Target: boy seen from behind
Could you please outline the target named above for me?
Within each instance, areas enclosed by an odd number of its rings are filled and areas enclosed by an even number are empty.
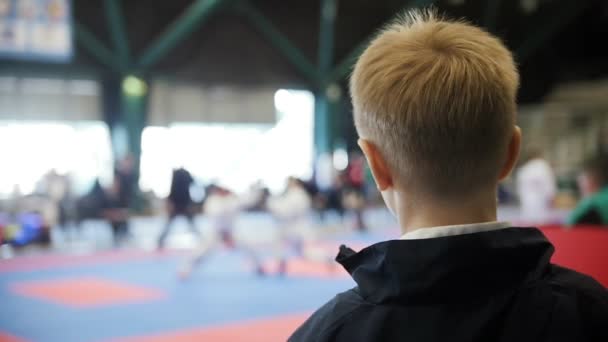
[[[508,222],[497,222],[497,184],[512,172],[519,153],[522,133],[515,123],[519,76],[512,55],[497,37],[467,23],[444,20],[431,13],[411,12],[380,33],[360,57],[353,72],[350,85],[359,142],[387,206],[397,219],[403,234],[399,239],[378,243],[357,252],[342,246],[336,259],[354,277],[357,287],[338,295],[312,315],[291,337],[291,341],[608,341],[608,296],[605,288],[589,277],[549,263],[554,248],[539,229],[512,227]]]

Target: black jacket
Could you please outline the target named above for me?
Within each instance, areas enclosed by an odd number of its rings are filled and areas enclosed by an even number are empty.
[[[551,264],[550,261],[554,248],[539,230],[534,228],[509,228],[493,231],[420,240],[397,240],[382,242],[368,247],[357,253],[342,245],[336,260],[351,274],[358,286],[337,296],[318,310],[291,336],[290,341],[413,341],[417,342],[498,341],[608,341],[608,293],[605,288],[588,276]]]
[[[190,187],[194,181],[194,180],[189,172],[183,168],[180,168],[173,171],[172,179],[171,183],[170,192],[168,198],[171,203],[175,206],[177,210],[182,210],[188,207],[192,202],[190,194]]]

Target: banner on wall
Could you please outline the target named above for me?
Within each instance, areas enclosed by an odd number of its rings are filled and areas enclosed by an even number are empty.
[[[73,52],[72,27],[70,0],[0,0],[0,58],[9,59],[66,62],[71,59]]]

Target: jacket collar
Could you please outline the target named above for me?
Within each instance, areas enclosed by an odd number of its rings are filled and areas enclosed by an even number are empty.
[[[336,259],[351,275],[357,284],[359,292],[364,299],[372,303],[395,302],[415,303],[419,302],[461,300],[467,297],[510,289],[518,284],[539,279],[546,270],[554,250],[551,244],[537,228],[507,228],[499,230],[419,240],[391,240],[375,244],[364,249],[357,253],[345,246],[341,246]]]
[[[487,231],[497,230],[511,227],[510,222],[502,222],[495,221],[489,222],[455,225],[441,226],[436,227],[422,228],[405,233],[400,239],[404,240],[425,239],[441,237],[447,236],[468,234]]]

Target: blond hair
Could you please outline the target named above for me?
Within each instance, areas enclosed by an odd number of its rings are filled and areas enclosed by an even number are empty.
[[[516,112],[516,95],[519,82],[518,72],[510,52],[497,38],[479,28],[463,22],[445,20],[437,17],[432,11],[412,11],[384,29],[370,44],[357,62],[352,75],[350,85],[356,126],[360,136],[374,143],[388,162],[391,169],[399,176],[397,181],[409,187],[440,194],[476,190],[496,183],[505,157],[508,143],[513,132]]]

